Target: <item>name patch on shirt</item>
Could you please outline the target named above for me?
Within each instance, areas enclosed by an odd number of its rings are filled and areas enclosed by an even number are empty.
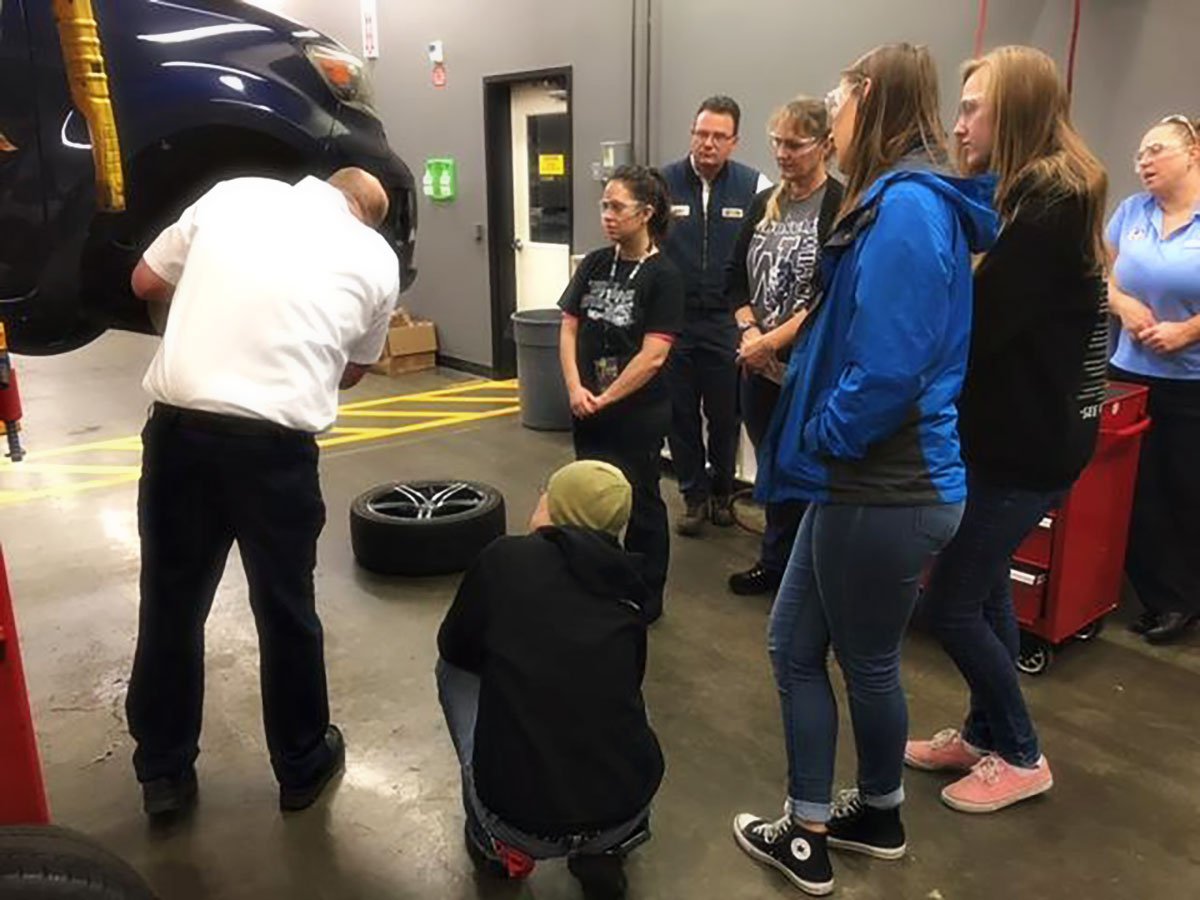
[[[732,207],[724,207],[722,210],[722,217],[728,219],[740,219],[744,217],[744,211],[742,208]]]
[[[690,216],[690,206],[686,204],[680,205],[671,205],[671,213],[672,217],[682,218]]]

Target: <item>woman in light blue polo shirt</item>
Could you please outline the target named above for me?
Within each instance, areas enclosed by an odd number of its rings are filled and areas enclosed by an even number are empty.
[[[1176,640],[1200,619],[1200,452],[1200,135],[1197,124],[1183,116],[1168,116],[1146,133],[1135,156],[1136,169],[1146,190],[1125,200],[1111,218],[1106,232],[1113,264],[1109,287],[1111,308],[1122,324],[1117,351],[1112,359],[1112,377],[1150,386],[1149,413],[1154,423],[1143,445],[1125,569],[1146,610],[1131,628],[1154,644]]]

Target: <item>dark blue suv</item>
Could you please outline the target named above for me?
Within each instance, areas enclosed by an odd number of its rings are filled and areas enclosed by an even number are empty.
[[[158,231],[215,181],[240,175],[269,175],[292,180],[306,172],[325,174],[345,165],[359,165],[380,177],[392,197],[391,211],[384,229],[400,258],[403,288],[410,285],[417,213],[411,170],[390,150],[373,102],[363,63],[332,39],[302,25],[237,0],[93,0],[103,45],[123,160],[127,206],[123,213],[98,213],[88,126],[71,101],[51,0],[0,0],[0,314],[17,353],[55,353],[78,347],[110,328],[152,332],[146,309],[129,291],[129,273],[141,252]]]

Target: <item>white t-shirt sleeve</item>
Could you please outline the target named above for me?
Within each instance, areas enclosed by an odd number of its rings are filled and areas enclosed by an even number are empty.
[[[350,362],[359,365],[372,365],[380,359],[384,348],[390,324],[391,315],[395,308],[399,293],[399,278],[397,270],[396,278],[384,295],[367,330],[349,349],[348,356]]]
[[[184,211],[176,222],[164,229],[143,254],[143,258],[149,268],[157,275],[173,285],[177,285],[181,277],[196,230],[197,210],[209,195],[205,194]]]
[[[758,179],[756,187],[756,193],[760,193],[763,191],[773,187],[773,183],[771,179],[764,174],[760,172],[758,176]]]

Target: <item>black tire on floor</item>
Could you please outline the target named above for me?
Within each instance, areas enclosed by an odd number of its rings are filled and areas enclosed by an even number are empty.
[[[364,568],[377,574],[416,576],[447,574],[466,570],[488,544],[506,533],[506,511],[503,497],[498,490],[486,484],[448,479],[437,481],[408,481],[379,485],[356,498],[351,506],[350,519],[352,547],[357,561]]]
[[[67,829],[50,826],[0,827],[0,896],[6,900],[155,900],[155,895],[135,871],[125,862],[87,837]]]

